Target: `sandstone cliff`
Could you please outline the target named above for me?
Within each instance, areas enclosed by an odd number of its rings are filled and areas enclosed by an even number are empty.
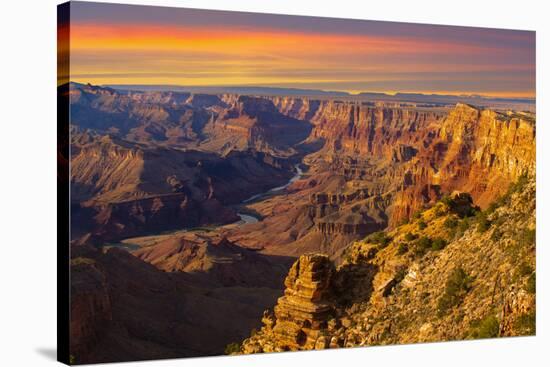
[[[508,184],[514,181],[524,172],[534,172],[535,158],[535,121],[527,115],[504,113],[481,109],[460,103],[450,110],[375,106],[364,103],[329,101],[306,101],[289,98],[275,98],[275,103],[282,112],[298,118],[308,118],[315,126],[309,139],[322,138],[325,142],[324,148],[309,159],[314,162],[320,158],[331,163],[333,169],[339,170],[350,179],[355,178],[372,179],[379,176],[386,182],[385,189],[396,193],[395,204],[389,209],[392,225],[409,216],[425,204],[438,198],[440,192],[448,193],[457,189],[469,192],[483,208],[504,192]]]
[[[508,192],[483,211],[473,205],[471,195],[457,192],[417,215],[408,223],[386,232],[379,232],[362,241],[351,244],[346,250],[345,260],[336,270],[321,272],[322,276],[310,283],[308,270],[299,272],[303,265],[311,263],[311,259],[322,259],[323,267],[331,268],[326,257],[312,255],[302,256],[294,265],[287,279],[285,294],[296,294],[293,280],[298,277],[306,290],[323,283],[322,292],[326,312],[314,332],[308,329],[309,324],[319,318],[314,312],[294,314],[298,304],[314,311],[318,306],[302,292],[298,294],[302,302],[288,302],[286,296],[280,299],[273,317],[264,314],[264,327],[241,344],[241,353],[252,353],[285,350],[307,350],[316,348],[361,346],[523,335],[535,335],[535,177],[521,176]]]
[[[301,157],[308,153],[305,162],[316,172],[327,171],[340,174],[346,179],[375,183],[371,190],[391,195],[390,205],[383,209],[392,227],[426,204],[432,203],[443,194],[458,190],[470,192],[478,204],[484,207],[502,193],[506,186],[525,171],[534,172],[535,157],[535,135],[534,116],[527,114],[498,112],[458,103],[454,108],[440,107],[434,108],[351,101],[324,100],[290,97],[258,97],[231,95],[221,96],[166,92],[120,92],[107,88],[73,84],[71,89],[72,123],[84,129],[92,129],[102,134],[109,133],[133,141],[205,150],[224,155],[232,151],[261,151],[277,157]],[[325,227],[342,228],[335,223]]]
[[[249,339],[244,351],[248,353],[308,349],[313,349],[318,345],[322,348],[328,346],[328,341],[322,331],[327,328],[327,320],[333,317],[334,308],[329,299],[329,292],[330,280],[334,271],[333,265],[326,255],[303,255],[292,266],[285,281],[285,295],[279,299],[274,309],[274,317],[268,311],[264,313],[263,319],[264,325],[261,332]]]
[[[298,256],[303,253],[312,251],[328,253],[332,258],[339,259],[342,250],[348,243],[387,226],[393,228],[427,206],[432,205],[445,195],[457,190],[470,193],[475,203],[483,208],[504,193],[509,184],[526,172],[533,174],[535,169],[536,131],[533,116],[526,114],[498,112],[461,104],[448,108],[419,108],[326,100],[315,101],[302,98],[275,97],[271,99],[279,111],[297,119],[309,119],[314,126],[308,141],[323,141],[323,148],[303,157],[308,169],[305,177],[288,188],[286,194],[250,206],[264,217],[263,221],[234,235],[235,239],[271,254]]]

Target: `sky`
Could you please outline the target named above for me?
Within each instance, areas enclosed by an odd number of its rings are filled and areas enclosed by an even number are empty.
[[[72,81],[102,85],[120,84],[200,86],[259,86],[316,89],[351,92],[409,92],[455,94],[474,94],[509,97],[535,97],[535,32],[493,29],[294,16],[96,3],[72,2],[70,16],[70,77]]]

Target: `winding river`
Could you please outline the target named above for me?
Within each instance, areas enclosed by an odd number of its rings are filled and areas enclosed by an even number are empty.
[[[199,229],[200,228],[194,229],[181,229],[173,231],[167,231],[152,235],[153,234],[136,237],[124,239],[116,243],[105,243],[104,247],[117,247],[125,249],[130,252],[134,251],[142,247],[158,242],[160,239],[174,234],[187,232]],[[297,163],[294,167],[295,169],[295,175],[284,185],[276,187],[262,193],[254,195],[247,199],[242,201],[240,205],[243,206],[247,204],[282,191],[293,183],[301,178],[303,174],[303,171]],[[240,217],[240,221],[230,224],[233,226],[240,226],[252,223],[257,223],[260,219],[248,213],[240,212],[236,213]]]
[[[245,200],[243,200],[241,204],[247,204],[258,200],[266,196],[278,193],[278,192],[282,191],[288,187],[293,183],[301,178],[303,174],[303,170],[301,169],[299,163],[294,166],[296,174],[284,185],[273,188],[265,192],[251,196]],[[259,219],[249,214],[242,213],[238,212],[237,214],[241,220],[237,225],[242,225],[251,223],[255,223],[259,221]]]

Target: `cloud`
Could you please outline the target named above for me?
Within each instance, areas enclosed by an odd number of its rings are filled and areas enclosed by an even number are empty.
[[[210,27],[208,21],[203,24],[191,25],[152,23],[123,22],[119,24],[88,19],[71,25],[71,79],[102,84],[258,85],[305,86],[343,90],[371,89],[382,90],[446,90],[529,94],[534,95],[535,83],[535,54],[529,33],[491,30],[482,31],[477,37],[459,27],[447,27],[445,32],[434,33],[434,26],[411,26],[414,32],[403,34],[385,33],[374,27],[371,35],[364,29],[356,35],[335,30],[331,32],[289,28],[252,26],[248,23]],[[499,39],[500,42],[485,44],[479,40]],[[451,33],[447,28],[457,30]]]

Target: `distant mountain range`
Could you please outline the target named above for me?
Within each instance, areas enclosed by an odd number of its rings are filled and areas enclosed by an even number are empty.
[[[292,96],[324,96],[341,97],[350,96],[350,93],[339,91],[329,91],[310,89],[288,88],[253,86],[187,86],[165,85],[105,85],[118,90],[156,91],[172,91],[196,93],[215,94],[232,94],[247,95]]]
[[[536,98],[508,97],[509,98],[475,95],[457,95],[435,94],[409,93],[401,93],[391,94],[371,92],[363,92],[356,94],[340,91],[328,91],[316,89],[285,88],[254,86],[187,86],[165,85],[106,85],[109,87],[122,91],[127,91],[131,90],[140,91],[177,91],[195,93],[218,94],[259,95],[274,96],[297,96],[320,97],[324,98],[335,97],[349,99],[349,98],[376,101],[388,101],[418,103],[446,104],[467,103],[477,105],[498,105],[503,104],[526,105],[535,105]]]

